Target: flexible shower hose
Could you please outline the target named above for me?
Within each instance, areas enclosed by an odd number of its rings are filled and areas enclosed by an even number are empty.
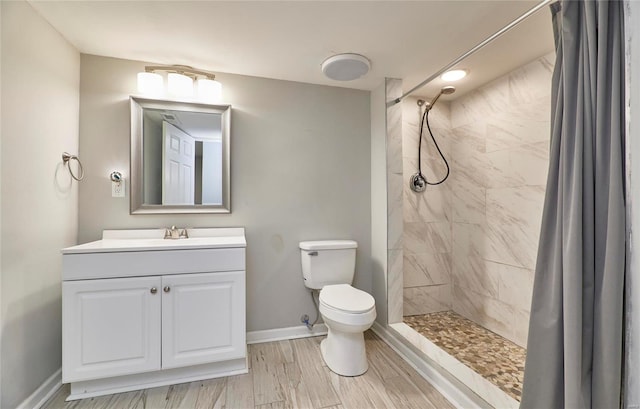
[[[427,185],[438,185],[444,182],[448,177],[450,173],[450,169],[449,165],[436,140],[430,127],[428,115],[431,109],[430,107],[427,107],[424,112],[420,126],[419,137],[418,162],[418,171],[419,175],[423,178]],[[439,154],[443,160],[445,164],[446,168],[446,174],[440,181],[436,182],[429,182],[423,174],[422,176],[421,167],[421,149],[423,130],[425,121],[426,122],[428,131]]]

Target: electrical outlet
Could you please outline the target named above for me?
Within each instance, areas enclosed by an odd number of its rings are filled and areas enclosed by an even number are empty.
[[[121,181],[116,182],[112,181],[112,197],[125,197],[125,183],[124,179],[119,180]]]

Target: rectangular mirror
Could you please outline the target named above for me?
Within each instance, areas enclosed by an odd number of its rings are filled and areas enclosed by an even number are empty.
[[[132,96],[130,100],[131,110],[131,214],[194,213],[230,213],[230,124],[231,106],[150,99]]]

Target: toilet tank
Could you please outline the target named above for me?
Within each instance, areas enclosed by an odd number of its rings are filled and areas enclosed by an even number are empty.
[[[356,254],[357,242],[350,240],[326,240],[324,241],[308,241],[300,242],[302,270],[305,286],[312,289],[321,289],[324,285],[339,284],[351,284],[353,280],[355,269]]]

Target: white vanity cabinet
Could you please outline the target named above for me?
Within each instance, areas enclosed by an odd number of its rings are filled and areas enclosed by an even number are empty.
[[[103,240],[63,249],[63,382],[71,384],[71,394],[68,400],[247,372],[245,313],[245,242],[243,229],[189,229],[189,239],[167,240],[153,236],[159,230],[119,231],[104,231]]]
[[[244,303],[245,275],[243,271],[214,273],[164,276],[162,282],[162,368],[173,368],[209,362],[223,361],[246,356]]]
[[[161,295],[157,292],[161,285],[161,277],[145,277],[141,278],[123,278],[71,281],[63,282],[63,382],[71,382],[151,371],[161,369]]]

